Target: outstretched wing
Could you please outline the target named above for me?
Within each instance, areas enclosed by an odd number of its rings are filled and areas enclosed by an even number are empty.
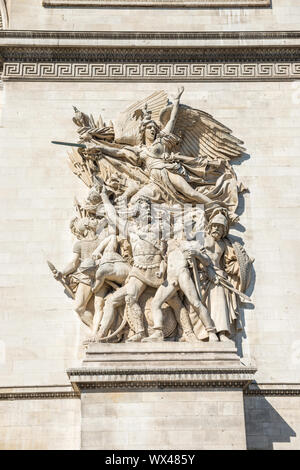
[[[122,113],[118,117],[114,122],[115,142],[134,146],[139,144],[139,129],[143,115],[142,109],[147,105],[147,110],[151,112],[151,118],[158,123],[161,110],[167,106],[168,100],[166,92],[162,91],[157,91],[146,98],[133,104]]]
[[[181,140],[180,153],[187,156],[205,158],[212,160],[220,159],[228,161],[241,156],[245,150],[242,146],[243,142],[232,135],[232,131],[228,128],[216,120],[209,114],[203,111],[192,108],[184,105],[180,105],[174,129],[175,134],[181,136]],[[161,113],[160,119],[163,125],[168,121],[171,111],[171,106],[167,106]]]

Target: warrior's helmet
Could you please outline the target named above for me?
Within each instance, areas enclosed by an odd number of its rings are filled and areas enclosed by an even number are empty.
[[[208,226],[209,229],[214,224],[222,225],[223,227],[223,236],[226,236],[228,233],[229,229],[229,225],[227,216],[224,213],[224,211],[219,211],[213,215],[212,216],[209,221]]]

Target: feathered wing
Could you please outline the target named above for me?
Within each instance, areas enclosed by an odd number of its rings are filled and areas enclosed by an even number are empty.
[[[174,130],[174,134],[181,136],[181,142],[179,152],[184,155],[196,158],[196,157],[205,158],[212,160],[222,159],[227,161],[241,156],[245,150],[242,146],[243,142],[232,135],[232,131],[228,128],[216,120],[209,114],[203,111],[191,108],[180,104]],[[170,105],[161,112],[160,119],[163,125],[168,121],[171,111]]]
[[[185,169],[191,185],[198,191],[205,194],[213,201],[220,202],[227,208],[232,221],[236,218],[235,214],[238,204],[238,194],[242,188],[237,180],[234,170],[230,164],[231,160],[239,157],[243,154],[245,150],[242,146],[243,142],[232,135],[232,131],[221,123],[216,120],[208,113],[184,105],[180,105],[177,116],[173,133],[181,138],[180,144],[176,149],[182,164]],[[161,112],[160,119],[162,126],[166,125],[169,119],[172,108],[172,106],[168,106]]]
[[[252,274],[252,265],[254,260],[250,258],[245,249],[237,240],[229,239],[225,239],[226,245],[226,249],[224,255],[224,264],[225,270],[228,275],[230,280],[235,287],[242,292],[245,292],[249,286],[251,282]]]
[[[161,110],[167,106],[168,100],[167,92],[162,91],[157,91],[146,98],[133,104],[118,116],[114,123],[115,142],[134,146],[139,144],[139,127],[141,123],[143,114],[142,111],[146,104],[147,106],[147,110],[151,112],[151,118],[158,123]]]

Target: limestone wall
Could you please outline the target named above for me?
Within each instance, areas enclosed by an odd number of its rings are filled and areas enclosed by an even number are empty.
[[[31,29],[108,31],[203,31],[226,30],[230,31],[257,30],[297,30],[300,22],[300,5],[294,0],[272,0],[272,8],[218,9],[146,9],[134,9],[110,8],[106,9],[66,8],[42,8],[42,0],[9,0],[8,7],[10,18],[10,29]]]
[[[299,409],[300,405],[300,401],[299,396],[246,396],[244,400],[245,415],[246,421],[247,448],[259,450],[299,450],[300,446],[300,413]]]
[[[22,400],[0,401],[0,450],[75,450],[80,448],[80,400],[76,399],[55,399],[53,400],[40,399],[36,400]]]
[[[72,238],[68,226],[73,210],[73,195],[82,198],[85,194],[85,188],[68,168],[65,148],[51,145],[50,140],[76,140],[72,105],[97,116],[100,112],[107,121],[134,101],[160,89],[172,93],[181,83],[83,82],[7,81],[0,92],[0,188],[1,210],[0,249],[0,386],[5,387],[69,384],[65,369],[80,364],[83,352],[80,344],[86,333],[72,309],[72,301],[64,295],[62,287],[53,278],[46,263],[48,258],[60,269],[72,253]],[[237,338],[238,349],[245,362],[254,361],[258,369],[256,379],[258,383],[299,383],[300,333],[299,307],[300,248],[299,121],[300,84],[295,81],[262,81],[186,83],[183,102],[208,112],[233,130],[233,134],[245,141],[248,157],[235,165],[236,172],[249,190],[241,204],[240,228],[233,233],[243,239],[248,253],[254,258],[255,279],[249,290],[255,306],[244,310],[242,317],[246,332]],[[127,31],[290,31],[299,29],[300,5],[293,0],[273,0],[271,9],[146,10],[95,9],[44,9],[41,0],[8,0],[7,4],[11,29]],[[79,400],[24,400],[0,402],[0,448],[79,448]],[[248,448],[299,448],[299,397],[274,397],[248,396],[244,398]],[[242,44],[252,46],[250,40]],[[184,432],[182,421],[179,428]]]
[[[1,284],[2,288],[1,337],[5,344],[5,358],[1,366],[1,382],[2,386],[66,383],[65,369],[79,363],[81,355],[79,344],[84,328],[80,331],[78,319],[72,311],[72,301],[64,295],[62,287],[54,281],[46,263],[47,258],[60,267],[67,261],[72,249],[72,239],[67,225],[73,213],[73,195],[81,197],[86,189],[67,168],[66,149],[49,143],[52,139],[69,140],[75,139],[75,127],[72,122],[72,104],[89,113],[102,113],[107,120],[133,101],[162,88],[171,93],[180,84],[142,83],[135,84],[89,83],[28,83],[7,82],[5,86],[5,104],[1,134],[1,197],[3,202],[1,236]],[[245,197],[240,230],[232,233],[242,237],[249,254],[255,258],[256,279],[252,296],[256,308],[244,311],[245,336],[238,339],[238,343],[244,356],[254,358],[258,366],[257,380],[263,382],[297,382],[299,366],[298,342],[300,323],[296,306],[299,302],[298,283],[300,272],[299,243],[299,217],[297,213],[300,188],[298,182],[300,170],[298,152],[300,139],[298,129],[299,108],[297,90],[294,83],[253,82],[249,83],[220,83],[186,84],[184,102],[207,111],[234,131],[235,135],[244,140],[250,158],[235,166],[236,171],[250,191]]]
[[[243,403],[241,399],[242,391],[166,391],[154,390],[147,392],[97,393],[86,393],[82,395],[82,449],[174,449],[195,449],[230,450],[245,449],[246,445],[245,438]]]

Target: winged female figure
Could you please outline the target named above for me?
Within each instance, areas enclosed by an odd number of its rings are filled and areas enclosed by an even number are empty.
[[[238,196],[238,186],[235,174],[229,163],[230,159],[238,157],[243,153],[242,142],[231,135],[231,130],[217,122],[208,114],[180,104],[180,98],[185,88],[181,87],[172,102],[169,106],[165,94],[161,91],[156,97],[157,102],[152,103],[150,98],[145,100],[143,109],[139,108],[141,102],[130,108],[114,124],[114,143],[93,142],[87,143],[86,153],[101,165],[101,158],[110,158],[110,162],[119,167],[116,160],[124,160],[135,167],[138,173],[142,172],[144,176],[143,185],[131,199],[132,204],[142,196],[148,197],[152,202],[186,203],[191,202],[203,204],[207,207],[215,207],[215,200],[220,204],[224,204],[230,213],[236,211]],[[86,135],[86,139],[91,140],[91,135]],[[148,100],[152,106],[147,107]]]

